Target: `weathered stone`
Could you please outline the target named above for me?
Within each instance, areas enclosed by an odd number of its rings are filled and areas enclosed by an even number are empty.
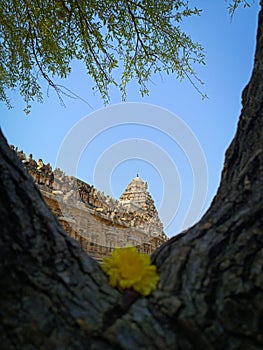
[[[34,161],[31,153],[27,159],[24,152],[15,149],[24,166],[32,177],[39,188],[46,203],[53,213],[58,219],[61,225],[70,236],[80,242],[85,251],[95,258],[99,260],[103,257],[109,255],[114,247],[123,247],[128,244],[136,246],[140,252],[150,254],[158,247],[168,239],[164,231],[162,222],[160,220],[152,198],[150,194],[147,190],[147,183],[138,177],[134,178],[128,186],[119,200],[113,199],[86,183],[71,176],[67,176],[59,169],[52,170],[50,164],[44,164],[43,160]],[[14,151],[14,146],[10,146]]]

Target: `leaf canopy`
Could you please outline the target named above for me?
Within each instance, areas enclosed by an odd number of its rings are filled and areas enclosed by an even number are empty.
[[[142,96],[149,93],[147,84],[152,74],[159,72],[175,73],[177,78],[183,79],[187,77],[198,90],[196,83],[201,82],[195,74],[193,67],[195,63],[204,63],[204,53],[200,44],[192,41],[191,37],[182,30],[181,23],[184,18],[195,15],[200,15],[201,10],[195,7],[191,7],[187,1],[171,0],[124,0],[120,1],[104,0],[6,0],[0,2],[0,100],[4,101],[11,107],[8,95],[9,89],[19,91],[26,104],[26,112],[30,111],[30,104],[32,100],[42,101],[43,94],[40,82],[43,77],[55,90],[61,99],[63,89],[53,80],[57,77],[66,79],[71,72],[72,60],[80,60],[84,62],[87,74],[91,76],[94,82],[94,89],[98,90],[106,103],[109,99],[109,87],[113,84],[119,88],[125,100],[128,82],[134,79],[138,82]]]

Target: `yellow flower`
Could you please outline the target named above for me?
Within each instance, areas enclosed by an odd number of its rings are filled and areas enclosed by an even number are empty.
[[[120,287],[121,289],[125,289],[132,288],[136,291],[144,296],[149,295],[151,291],[155,289],[157,284],[159,280],[159,277],[156,271],[156,266],[152,265],[151,264],[150,256],[143,254],[139,254],[135,247],[128,247],[124,248],[117,248],[111,253],[111,257],[103,258],[102,264],[102,268],[105,273],[109,276],[109,282],[111,286],[116,287]]]

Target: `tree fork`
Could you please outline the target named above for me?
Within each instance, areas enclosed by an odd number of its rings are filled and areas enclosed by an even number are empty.
[[[29,175],[25,171],[1,134],[0,139],[0,203],[0,285],[0,329],[1,349],[101,349],[118,350],[151,349],[204,350],[242,349],[257,350],[263,349],[263,133],[263,2],[261,0],[254,67],[250,81],[242,95],[243,106],[236,135],[227,152],[220,186],[210,208],[198,224],[181,234],[171,239],[154,253],[153,262],[157,265],[160,276],[159,288],[148,297],[140,297],[128,306],[124,303],[125,295],[110,287],[98,264],[84,253],[78,243],[67,236],[48,209]]]

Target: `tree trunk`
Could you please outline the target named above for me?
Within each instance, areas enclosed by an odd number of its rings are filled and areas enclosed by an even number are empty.
[[[160,274],[158,289],[149,296],[137,298],[129,307],[125,301],[126,294],[110,287],[98,264],[83,252],[78,243],[67,236],[45,205],[40,193],[1,134],[0,139],[1,156],[0,161],[0,230],[0,329],[1,349],[103,349],[120,350],[151,349],[254,350],[263,348],[263,153],[263,8],[260,9],[254,68],[251,79],[242,96],[243,107],[236,135],[227,152],[220,187],[209,210],[197,225],[185,232],[171,239],[154,253],[153,258]]]

